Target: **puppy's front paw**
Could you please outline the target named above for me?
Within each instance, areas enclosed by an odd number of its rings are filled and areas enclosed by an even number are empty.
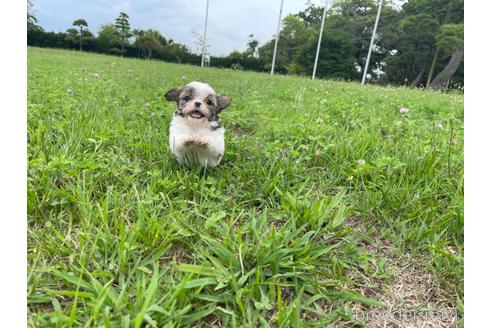
[[[185,140],[184,144],[188,146],[191,145],[193,145],[201,147],[206,147],[208,144],[208,142],[204,139],[194,137],[190,137]]]
[[[198,139],[197,138],[196,145],[202,147],[206,147],[208,145],[208,141],[204,139]]]

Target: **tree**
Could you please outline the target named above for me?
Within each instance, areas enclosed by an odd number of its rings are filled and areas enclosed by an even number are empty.
[[[259,44],[259,40],[255,39],[253,34],[251,34],[250,33],[249,38],[247,45],[247,48],[245,52],[246,57],[248,57],[253,58],[258,56],[257,48]]]
[[[415,15],[421,13],[427,13],[437,20],[441,25],[451,23],[459,23],[464,21],[464,0],[410,0],[403,5],[403,11],[406,16]]]
[[[419,15],[423,14],[430,15],[439,24],[439,28],[433,30],[434,34],[433,38],[434,45],[428,55],[429,69],[426,86],[428,88],[433,88],[442,89],[444,85],[449,85],[450,79],[457,72],[463,57],[458,46],[454,52],[442,48],[443,42],[439,42],[439,33],[442,33],[442,29],[447,25],[462,25],[464,18],[463,10],[464,4],[464,0],[409,0],[403,7],[402,13],[406,16]],[[438,81],[434,84],[433,80],[434,72],[437,67],[445,67],[446,72],[442,71],[439,75],[440,79],[446,76],[445,80],[438,83]],[[459,27],[453,32],[460,39]],[[451,56],[450,60],[447,64],[443,61]],[[461,32],[461,40],[463,40]]]
[[[78,34],[79,34],[77,30],[73,28],[70,28],[66,30],[66,35],[65,40],[71,42],[69,43],[75,44],[78,40]]]
[[[320,50],[317,71],[318,77],[325,77],[351,80],[357,78],[356,65],[356,59],[354,55],[354,41],[348,33],[326,27],[323,33],[322,40],[322,46]],[[308,75],[312,73],[318,40],[317,36],[312,36],[306,43],[299,55],[296,59],[296,63],[302,68],[301,72]]]
[[[72,45],[72,47],[77,47],[81,52],[81,40],[83,40],[87,46],[91,41],[95,40],[93,35],[90,31],[86,30],[84,30],[81,32],[73,28],[68,28],[65,34],[65,41],[70,42],[68,43]]]
[[[438,47],[445,53],[451,53],[451,57],[448,63],[445,67],[433,80],[429,87],[430,89],[441,90],[447,89],[452,78],[458,69],[464,57],[464,24],[446,24],[441,26],[436,38]]]
[[[78,19],[74,21],[72,25],[78,27],[79,29],[78,33],[79,37],[79,50],[82,51],[82,46],[84,35],[85,28],[89,27],[88,26],[88,23],[83,19]],[[72,30],[74,29],[69,29]],[[67,31],[68,33],[68,30]]]
[[[444,25],[449,24],[460,24],[463,20],[463,0],[409,0],[398,14],[398,19],[387,25],[382,27],[382,45],[385,55],[383,60],[385,77],[386,82],[398,84],[410,83],[411,86],[425,86],[429,88],[433,79],[435,70],[444,68],[451,54],[450,50],[445,50],[438,41],[438,35]],[[458,66],[454,72],[461,72]],[[460,57],[455,55],[454,60]]]
[[[32,40],[33,35],[39,35],[44,30],[38,25],[37,24],[37,19],[35,16],[33,1],[29,0],[27,2],[27,29],[28,39],[31,37]]]
[[[134,46],[142,51],[144,58],[148,59],[152,59],[152,53],[155,51],[161,50],[162,46],[161,41],[162,39],[165,43],[165,40],[159,32],[155,30],[150,29],[146,31],[142,30],[134,30],[133,34],[136,36]]]
[[[27,22],[29,26],[29,23],[33,24],[37,23],[37,19],[34,15],[34,6],[32,1],[31,0],[27,0]]]
[[[184,59],[184,57],[190,53],[190,52],[187,47],[181,44],[177,43],[175,43],[171,38],[168,42],[167,46],[165,47],[164,52],[172,58],[176,59],[177,63],[182,63]]]
[[[325,32],[334,34],[340,38],[327,38],[335,44],[341,45],[344,50],[352,49],[348,58],[355,58],[355,74],[352,65],[341,65],[348,70],[342,76],[350,76],[350,80],[361,75],[361,71],[364,66],[371,37],[371,33],[377,11],[375,0],[339,0],[334,3],[328,12],[325,23]],[[316,6],[309,2],[307,8],[297,14],[286,16],[283,21],[283,27],[280,32],[277,53],[276,67],[279,72],[293,74],[306,73],[310,70],[300,64],[299,60],[307,62],[301,58],[300,53],[305,53],[308,41],[312,39],[316,44],[323,16],[324,8]],[[380,37],[378,33],[373,53],[369,72],[381,69],[385,55],[385,50],[381,45]],[[389,4],[384,2],[379,26],[383,26],[398,19],[397,11]],[[273,49],[273,42],[269,41],[259,48],[260,59],[266,61],[266,66],[270,66]],[[330,46],[322,43],[322,51],[329,52],[325,48]],[[341,58],[333,59],[340,62]],[[328,66],[333,68],[333,62]],[[345,46],[352,43],[351,47]],[[323,59],[320,57],[320,65]]]
[[[377,4],[375,0],[341,0],[334,3],[329,11],[326,24],[330,26],[333,32],[341,31],[348,34],[351,38],[354,44],[354,55],[356,59],[358,71],[357,78],[361,78],[363,69],[366,63],[366,59],[370,44],[371,36],[377,13]],[[376,35],[368,71],[373,81],[377,80],[378,76],[373,73],[376,71],[381,70],[388,50],[386,42],[386,38],[383,31],[394,31],[395,23],[401,18],[396,9],[392,6],[390,1],[384,1],[382,7],[378,29]]]
[[[298,13],[297,16],[308,26],[314,25],[321,24],[322,19],[324,10],[324,9],[325,8],[316,6],[309,1],[307,3],[307,8],[304,10]]]
[[[207,42],[203,36],[203,35],[196,31],[192,31],[192,35],[195,40],[195,43],[197,47],[197,53],[201,54],[202,52],[206,55],[209,55],[208,50],[208,49],[210,46]]]
[[[120,12],[119,16],[115,19],[115,26],[118,32],[119,39],[121,48],[121,53],[124,57],[125,51],[125,47],[128,43],[128,39],[131,37],[129,19],[129,15],[124,12]]]
[[[307,25],[305,21],[297,15],[287,15],[282,22],[282,28],[280,32],[276,57],[276,71],[283,73],[292,73],[286,67],[291,67],[298,55],[305,45],[307,40],[315,34],[315,29],[311,25]],[[273,38],[258,49],[259,58],[266,63],[264,69],[270,70],[273,55],[274,41]]]
[[[411,86],[417,87],[421,82],[430,65],[430,59],[435,48],[435,35],[439,28],[439,22],[430,15],[426,14],[418,14],[406,17],[399,21],[396,27],[396,32],[389,37],[393,37],[392,43],[396,50],[395,54],[390,54],[391,59],[387,58],[386,72],[390,74],[390,82],[402,83],[412,80]],[[398,66],[397,70],[392,66]],[[397,73],[391,75],[392,71]]]
[[[104,53],[111,53],[120,54],[121,50],[117,47],[120,45],[120,37],[117,29],[114,24],[106,24],[101,26],[98,32],[98,35],[96,39],[96,47],[97,51]]]

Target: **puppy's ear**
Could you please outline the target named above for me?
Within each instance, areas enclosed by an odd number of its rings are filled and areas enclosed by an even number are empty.
[[[219,95],[216,96],[217,102],[217,106],[218,112],[222,111],[224,109],[228,106],[229,106],[232,100],[231,97]]]
[[[179,97],[181,93],[184,90],[181,88],[176,88],[169,90],[164,96],[167,100],[171,101],[175,101],[177,102],[179,101]]]

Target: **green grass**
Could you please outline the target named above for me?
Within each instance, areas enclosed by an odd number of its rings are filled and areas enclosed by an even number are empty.
[[[28,326],[145,327],[211,326],[254,327],[326,326],[335,321],[353,325],[362,324],[353,318],[352,307],[358,303],[366,308],[378,308],[382,302],[361,293],[361,288],[378,290],[392,278],[385,265],[390,254],[405,254],[413,260],[408,264],[424,266],[451,296],[448,301],[462,311],[463,289],[463,96],[389,87],[362,86],[358,84],[214,69],[64,51],[28,48]],[[226,150],[221,166],[209,171],[181,168],[172,157],[167,146],[168,128],[174,106],[162,98],[167,89],[184,84],[183,75],[189,80],[205,81],[234,101],[221,117],[226,133]],[[372,251],[364,246],[382,240],[392,252]],[[400,106],[410,108],[408,115],[399,113]]]

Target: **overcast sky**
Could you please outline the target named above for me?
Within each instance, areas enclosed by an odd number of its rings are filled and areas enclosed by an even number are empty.
[[[66,0],[33,0],[35,13],[39,24],[47,31],[64,31],[71,26],[74,20],[80,18],[86,19],[92,32],[96,34],[101,24],[112,23],[121,10],[129,14],[131,28],[157,29],[167,38],[186,45],[195,53],[197,49],[192,32],[203,33],[205,14],[206,0]],[[262,43],[270,39],[276,30],[280,5],[280,0],[210,0],[207,38],[210,45],[210,54],[215,55],[226,55],[235,50],[244,50],[248,39],[248,35],[252,33]],[[284,0],[284,6],[283,17],[290,13],[296,13],[306,7],[306,0]],[[310,0],[317,5],[324,5],[324,0]]]

